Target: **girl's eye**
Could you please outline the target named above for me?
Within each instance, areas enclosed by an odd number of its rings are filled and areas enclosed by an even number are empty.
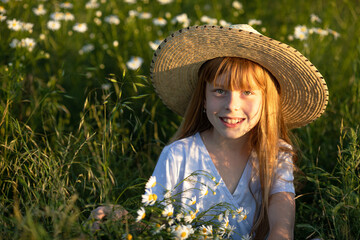
[[[215,93],[222,95],[225,93],[225,90],[221,89],[217,89],[216,88]]]
[[[243,91],[243,94],[247,96],[254,94],[250,91]]]

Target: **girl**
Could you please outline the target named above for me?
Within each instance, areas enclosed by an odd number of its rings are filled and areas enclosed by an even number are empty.
[[[198,201],[198,208],[205,210],[217,203],[226,202],[238,208],[244,207],[248,217],[239,223],[230,217],[230,224],[236,228],[234,238],[249,234],[258,239],[292,239],[295,215],[295,207],[293,179],[293,161],[295,157],[287,131],[291,128],[300,127],[314,120],[322,114],[327,104],[328,95],[326,84],[316,68],[302,55],[291,47],[262,35],[247,25],[239,25],[228,28],[213,26],[196,26],[180,30],[165,39],[154,54],[151,69],[151,76],[155,89],[163,101],[170,109],[184,117],[182,123],[171,144],[165,147],[161,154],[154,172],[159,186],[153,190],[158,196],[162,196],[164,187],[169,190],[180,184],[177,189],[184,207],[189,199]],[[182,180],[195,171],[205,171],[221,181],[216,185],[199,178],[194,185]],[[204,192],[199,191],[185,191],[189,189],[201,189],[204,185],[217,191],[203,199]]]
[[[169,145],[165,147],[160,156],[153,174],[156,178],[158,184],[152,190],[159,198],[163,198],[164,188],[170,190],[177,188],[172,194],[177,196],[184,207],[190,205],[189,201],[196,202],[198,211],[206,210],[218,203],[227,203],[242,211],[244,216],[241,222],[229,217],[229,224],[235,227],[235,239],[248,234],[257,239],[292,239],[295,215],[295,207],[293,179],[293,164],[295,156],[288,134],[288,129],[304,126],[319,117],[326,107],[328,98],[327,86],[319,71],[302,55],[292,47],[262,35],[247,25],[237,25],[226,28],[217,26],[195,26],[177,31],[163,41],[154,54],[151,66],[151,77],[156,91],[165,104],[176,113],[184,117],[180,127]],[[206,171],[215,177],[215,182],[198,177],[195,182],[182,181],[195,171]],[[101,219],[95,210],[93,217]],[[98,208],[102,213],[107,208]]]

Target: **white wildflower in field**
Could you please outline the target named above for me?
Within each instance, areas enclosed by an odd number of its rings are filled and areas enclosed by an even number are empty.
[[[132,4],[136,4],[136,0],[124,0],[125,3]]]
[[[1,22],[5,21],[7,17],[6,16],[0,15],[0,22]]]
[[[97,18],[94,18],[93,22],[94,21],[97,26],[98,24],[98,26],[102,24],[102,23],[101,19],[100,19],[96,17]]]
[[[20,31],[22,28],[22,22],[15,19],[11,19],[13,20],[7,20],[8,28],[11,30],[16,31]]]
[[[52,30],[53,31],[60,29],[61,25],[59,21],[53,20],[51,20],[47,22],[47,25],[48,29]]]
[[[172,21],[172,23],[181,23],[183,27],[188,27],[190,23],[190,19],[188,17],[186,13],[181,14],[176,16],[175,17]]]
[[[149,44],[151,48],[151,49],[155,51],[161,43],[163,41],[161,40],[157,40],[153,42],[151,41],[150,40]]]
[[[119,20],[118,16],[114,15],[110,15],[104,18],[106,19],[103,20],[106,20],[104,21],[110,24],[118,25],[120,22],[120,18]]]
[[[248,210],[243,210],[240,214],[239,212],[239,216],[237,221],[240,222],[247,219],[248,212],[246,211]]]
[[[154,205],[157,199],[157,195],[153,193],[151,189],[147,189],[146,188],[144,196],[143,194],[142,197],[142,204],[143,202],[145,206],[151,205],[150,206]]]
[[[209,236],[207,235],[212,235],[213,232],[212,225],[208,225],[208,226],[203,225],[198,229],[200,230],[200,234],[202,235]]]
[[[64,13],[64,15],[63,19],[66,21],[71,21],[75,20],[75,18],[73,14],[69,12],[65,12],[67,13]]]
[[[129,17],[135,17],[139,15],[139,14],[140,13],[135,10],[130,10],[129,13]]]
[[[173,216],[174,212],[174,207],[171,205],[167,205],[162,212],[162,216],[167,218],[167,219]]]
[[[333,35],[334,39],[338,39],[336,38],[340,37],[340,34],[337,32],[331,29],[328,29],[328,32]]]
[[[156,176],[151,176],[148,180],[145,186],[146,189],[152,188],[156,186]]]
[[[138,222],[145,218],[146,215],[145,210],[142,206],[137,212],[137,215],[136,222]]]
[[[254,19],[250,19],[248,22],[248,23],[250,26],[257,25],[261,25],[262,23],[262,21],[260,20]]]
[[[45,9],[43,4],[38,4],[40,5],[36,8],[34,8],[32,9],[35,15],[40,16],[46,14],[47,10],[46,12],[46,9]]]
[[[216,25],[218,21],[217,19],[208,17],[209,16],[203,15],[205,16],[202,16],[200,20],[205,23],[208,24],[212,25]]]
[[[177,240],[178,239],[183,240],[188,238],[194,231],[192,228],[192,226],[190,225],[184,226],[186,225],[179,225],[174,229],[173,233]]]
[[[111,86],[111,84],[107,83],[106,84],[102,84],[101,87],[102,89],[106,91],[110,90]],[[101,69],[104,69],[102,68],[101,67],[100,65],[100,68]]]
[[[313,14],[312,14],[310,15],[310,19],[312,23],[316,22],[320,22],[319,23],[322,21],[317,15]]]
[[[114,42],[113,40],[113,45],[114,47],[118,47],[119,43],[116,39]]]
[[[154,19],[153,20],[153,24],[157,26],[165,26],[167,23],[166,19],[162,18],[163,17],[159,17]]]
[[[138,17],[141,19],[150,19],[152,16],[152,14],[148,12],[143,12],[139,13]]]
[[[97,0],[91,0],[85,4],[85,8],[88,9],[95,9],[99,7],[99,2],[98,4]]]
[[[163,5],[168,4],[173,2],[173,0],[157,0],[159,3]]]
[[[12,39],[12,40],[9,45],[10,45],[11,48],[15,48],[19,46],[20,41],[17,39],[16,38]]]
[[[95,14],[97,17],[101,17],[102,15],[102,11],[98,10],[97,10]]]
[[[95,48],[93,44],[88,44],[84,45],[79,51],[80,56],[81,55],[85,53],[88,53],[94,50]]]
[[[20,45],[21,43],[21,46],[26,48],[31,52],[35,46],[36,44],[35,40],[32,38],[24,38],[26,39],[22,39]]]
[[[60,12],[55,12],[51,14],[50,17],[52,19],[56,21],[60,21],[64,19],[64,13]]]
[[[250,235],[248,234],[244,235],[241,237],[241,240],[251,240],[252,239]]]
[[[73,30],[79,32],[84,33],[82,32],[86,32],[88,28],[87,29],[87,24],[85,23],[77,23],[73,26]]]
[[[65,2],[60,4],[60,8],[68,9],[72,9],[73,8],[73,4],[69,2]]]
[[[183,220],[184,216],[182,212],[180,213],[178,213],[175,218],[176,218],[176,220],[180,222],[182,218]]]
[[[132,70],[136,70],[136,69],[140,68],[143,62],[143,59],[140,57],[131,57],[131,58],[126,64],[127,67]]]
[[[184,220],[186,223],[191,223],[196,217],[197,212],[190,211],[189,214],[185,215]]]
[[[202,198],[208,194],[208,187],[204,185],[203,184],[200,188],[200,195],[201,193],[200,198]]]
[[[152,233],[157,234],[162,230],[165,229],[166,225],[164,224],[160,225],[158,222],[155,226],[156,227],[154,232]]]
[[[295,27],[294,36],[294,38],[301,40],[303,40],[307,39],[308,35],[308,28],[304,25],[299,25]]]
[[[34,24],[30,23],[21,22],[23,23],[21,23],[22,27],[21,26],[22,30],[29,31],[27,32],[32,33]]]
[[[192,197],[189,203],[190,206],[193,205],[197,204],[196,203],[196,196]]]
[[[219,21],[220,26],[227,27],[231,25],[232,24],[222,19]]]
[[[236,228],[235,226],[229,225],[228,229],[226,230],[228,231],[227,234],[227,238],[230,239],[231,239],[231,235],[233,235],[234,231]]]
[[[242,10],[243,8],[242,2],[241,4],[239,1],[233,1],[232,3],[232,7],[238,10]]]
[[[0,14],[6,14],[6,9],[2,6],[0,6]]]

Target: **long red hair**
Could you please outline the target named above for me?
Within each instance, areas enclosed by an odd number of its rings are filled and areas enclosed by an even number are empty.
[[[261,89],[263,98],[262,104],[261,115],[259,122],[251,131],[250,137],[252,150],[256,152],[259,163],[259,168],[257,173],[260,179],[262,193],[262,202],[257,204],[258,205],[253,225],[252,231],[255,235],[256,239],[264,239],[269,231],[268,214],[268,210],[271,186],[273,182],[279,149],[279,144],[280,138],[291,145],[291,142],[288,136],[288,131],[282,116],[280,96],[281,90],[277,81],[270,72],[258,64],[246,59],[234,57],[220,57],[205,62],[201,67],[198,74],[198,81],[190,102],[188,106],[182,123],[172,140],[176,140],[184,138],[206,130],[211,128],[212,126],[208,119],[204,110],[205,96],[205,88],[207,82],[215,84],[219,76],[223,74],[227,75],[227,81],[224,87],[231,90],[238,89],[255,84]],[[292,151],[289,149],[281,149],[287,151]],[[254,81],[249,80],[254,79]]]

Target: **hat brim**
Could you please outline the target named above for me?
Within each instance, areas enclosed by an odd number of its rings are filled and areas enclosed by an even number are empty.
[[[286,125],[290,128],[295,128],[303,126],[318,118],[325,110],[328,100],[328,89],[323,77],[311,62],[293,47],[262,35],[238,29],[215,26],[195,26],[177,31],[163,41],[154,54],[151,66],[151,77],[156,91],[166,106],[183,117],[198,79],[198,70],[205,61],[219,57],[239,57],[251,60],[261,65],[271,72],[280,84],[282,111]]]

